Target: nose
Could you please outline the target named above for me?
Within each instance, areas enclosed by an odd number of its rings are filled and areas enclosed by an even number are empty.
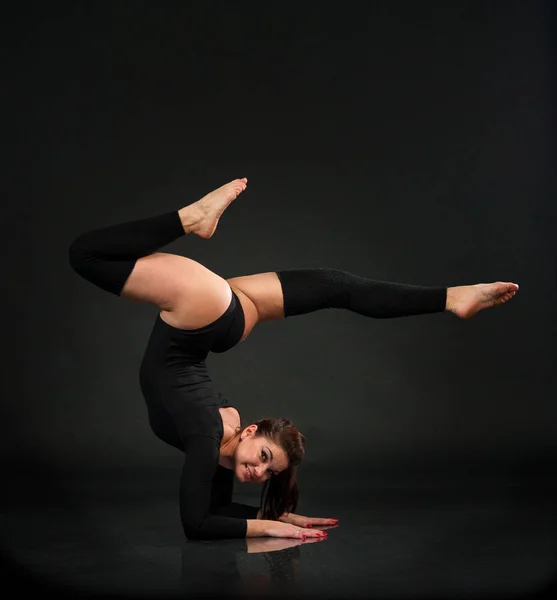
[[[260,478],[262,474],[263,468],[260,464],[259,466],[255,467],[254,471],[255,473],[256,478]]]

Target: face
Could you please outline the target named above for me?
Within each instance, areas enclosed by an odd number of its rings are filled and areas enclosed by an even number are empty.
[[[285,451],[279,446],[264,436],[257,436],[257,425],[251,425],[242,432],[234,455],[235,473],[236,477],[240,482],[261,483],[284,470],[288,467],[288,460]]]

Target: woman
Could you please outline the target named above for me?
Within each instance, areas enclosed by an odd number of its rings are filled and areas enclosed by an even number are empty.
[[[186,233],[211,238],[225,209],[247,186],[247,178],[233,180],[183,208],[158,216],[115,225],[82,234],[70,246],[70,263],[77,273],[100,288],[124,298],[156,305],[159,309],[140,369],[140,382],[153,432],[162,440],[186,453],[180,488],[180,513],[185,535],[190,539],[257,537],[325,537],[325,531],[313,527],[335,525],[336,519],[311,519],[293,514],[299,498],[295,472],[304,454],[304,437],[287,418],[264,419],[242,428],[239,411],[214,390],[205,362],[209,352],[224,352],[246,338],[257,323],[330,308],[343,308],[369,317],[388,318],[448,311],[467,319],[483,309],[506,302],[519,290],[517,284],[500,282],[459,287],[426,287],[376,281],[332,269],[305,269],[270,272],[224,280],[195,261],[158,250]],[[261,509],[231,502],[234,477],[241,482],[264,483]]]

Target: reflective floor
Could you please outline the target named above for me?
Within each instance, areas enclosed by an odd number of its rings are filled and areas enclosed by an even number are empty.
[[[54,587],[59,595],[140,598],[185,598],[205,595],[265,598],[272,596],[335,598],[423,598],[552,597],[557,573],[557,488],[553,473],[527,481],[483,476],[469,477],[376,478],[372,483],[308,471],[303,482],[304,496],[297,512],[309,516],[339,517],[340,521],[324,541],[301,544],[292,540],[260,539],[186,542],[181,532],[176,497],[178,472],[145,469],[48,475],[19,475],[6,478],[1,515],[4,582],[14,581],[21,590]],[[256,503],[257,495],[239,494],[237,500]]]

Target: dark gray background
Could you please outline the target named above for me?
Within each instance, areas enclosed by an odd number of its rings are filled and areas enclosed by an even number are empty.
[[[182,457],[151,434],[138,384],[138,365],[157,310],[112,297],[78,278],[68,266],[67,249],[73,237],[85,229],[177,209],[234,177],[249,177],[249,188],[225,214],[215,235],[209,242],[186,236],[167,248],[196,259],[225,277],[283,268],[333,267],[380,279],[448,286],[496,280],[517,281],[521,292],[507,305],[464,322],[448,314],[378,322],[340,311],[328,311],[260,326],[243,345],[209,360],[215,380],[248,423],[265,415],[289,415],[308,437],[308,465],[350,469],[447,466],[458,470],[505,465],[516,473],[555,467],[557,430],[554,378],[556,364],[555,141],[554,17],[550,2],[392,2],[330,4],[272,2],[252,7],[230,3],[96,3],[18,4],[4,20],[4,140],[9,159],[4,162],[4,362],[1,442],[5,462],[17,468],[61,469],[106,466],[158,466],[179,464]]]

